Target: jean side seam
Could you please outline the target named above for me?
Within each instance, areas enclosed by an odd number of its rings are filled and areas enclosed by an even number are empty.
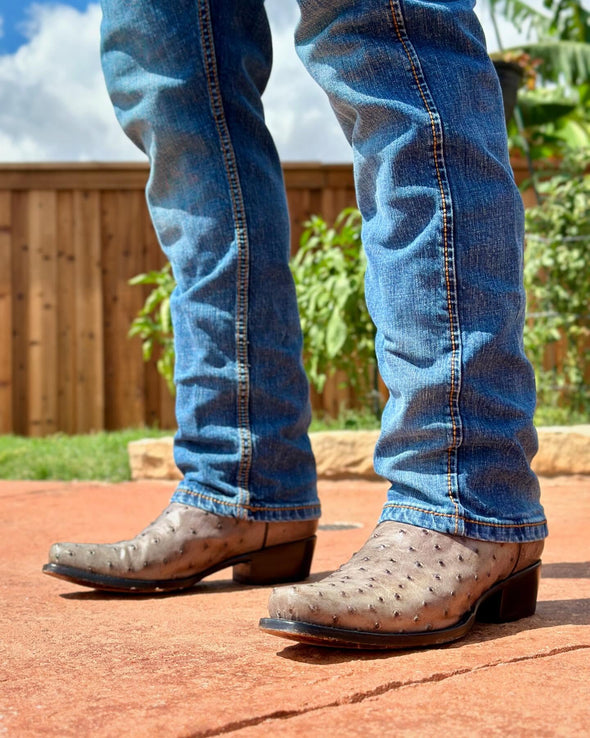
[[[459,522],[463,519],[460,512],[458,483],[458,450],[462,442],[462,423],[459,410],[459,400],[461,377],[461,346],[458,309],[456,271],[453,232],[453,215],[451,193],[444,159],[442,122],[423,73],[419,58],[408,36],[401,7],[401,0],[389,0],[390,10],[396,35],[406,54],[420,96],[430,122],[433,147],[432,152],[441,204],[443,233],[443,257],[444,265],[447,309],[449,318],[449,332],[451,347],[449,401],[452,436],[447,452],[447,492],[454,508],[455,533],[459,533]]]
[[[200,30],[209,97],[227,177],[237,245],[236,306],[236,351],[238,391],[237,396],[238,431],[240,440],[240,458],[237,478],[240,506],[248,510],[249,494],[249,478],[252,461],[252,441],[249,417],[249,404],[250,382],[248,363],[248,302],[249,280],[249,240],[246,215],[236,158],[223,105],[215,53],[209,0],[198,0]]]

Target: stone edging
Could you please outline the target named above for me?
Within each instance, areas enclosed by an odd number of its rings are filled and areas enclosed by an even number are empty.
[[[328,479],[350,478],[379,479],[373,469],[372,461],[373,451],[379,431],[331,431],[314,433],[310,435],[316,460],[319,478]],[[533,462],[533,468],[538,475],[549,476],[581,474],[590,475],[590,424],[567,427],[548,427],[539,429],[539,451]],[[173,460],[172,447],[173,441],[172,436],[158,439],[145,439],[129,443],[128,450],[133,480],[146,479],[174,480],[182,478]]]

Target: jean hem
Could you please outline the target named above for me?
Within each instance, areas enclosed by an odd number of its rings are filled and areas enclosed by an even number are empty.
[[[441,512],[420,508],[416,506],[386,503],[378,522],[393,521],[430,529],[442,533],[461,536],[478,540],[517,543],[541,540],[547,537],[548,532],[546,519],[535,520],[520,522],[501,522],[497,520],[470,518],[462,515],[458,520],[455,512]],[[457,534],[457,522],[461,531]]]
[[[173,494],[171,501],[196,507],[221,516],[269,522],[281,522],[315,520],[321,516],[321,507],[318,501],[300,505],[278,505],[270,506],[256,505],[229,501],[201,491],[189,489],[184,486],[179,486]]]

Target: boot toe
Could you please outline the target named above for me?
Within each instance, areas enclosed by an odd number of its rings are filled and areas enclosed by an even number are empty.
[[[59,542],[52,545],[49,551],[48,559],[48,563],[71,566],[75,566],[79,564],[79,553],[76,544]]]

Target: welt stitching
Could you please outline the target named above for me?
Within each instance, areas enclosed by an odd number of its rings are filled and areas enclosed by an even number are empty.
[[[459,357],[459,348],[456,334],[458,321],[454,314],[456,305],[453,296],[453,288],[455,284],[455,280],[451,283],[450,267],[451,253],[449,238],[449,223],[450,215],[448,211],[447,198],[441,172],[442,142],[442,127],[440,133],[440,144],[437,129],[437,122],[424,90],[426,83],[420,79],[414,59],[415,54],[409,47],[409,39],[404,38],[396,10],[393,0],[389,0],[390,9],[397,37],[402,46],[410,64],[413,76],[426,111],[429,117],[433,140],[433,157],[441,200],[443,219],[443,244],[445,279],[447,298],[447,308],[449,316],[449,329],[451,344],[451,369],[449,399],[449,407],[452,429],[452,439],[447,452],[447,487],[448,495],[455,509],[455,533],[457,533],[460,516],[458,503],[453,492],[453,483],[452,479],[453,469],[456,465],[456,454],[459,444],[459,430],[457,422],[458,409],[457,368]]]
[[[534,522],[518,524],[483,522],[484,521],[467,518],[460,516],[462,522],[475,524],[488,527],[503,528],[516,528],[539,527],[546,525],[547,521],[546,518],[539,522]],[[391,508],[408,509],[437,517],[456,518],[456,513],[444,513],[430,510],[416,506],[393,503],[386,503],[383,508]]]
[[[237,398],[238,430],[240,441],[240,457],[237,482],[241,497],[243,493],[248,500],[248,483],[252,460],[252,442],[249,424],[249,380],[247,335],[248,331],[247,312],[249,281],[249,240],[247,230],[247,222],[236,159],[223,107],[214,49],[213,34],[208,0],[199,0],[200,32],[204,57],[208,92],[215,124],[221,145],[223,160],[229,187],[232,212],[236,230],[237,249],[236,328],[236,349],[238,388]]]

